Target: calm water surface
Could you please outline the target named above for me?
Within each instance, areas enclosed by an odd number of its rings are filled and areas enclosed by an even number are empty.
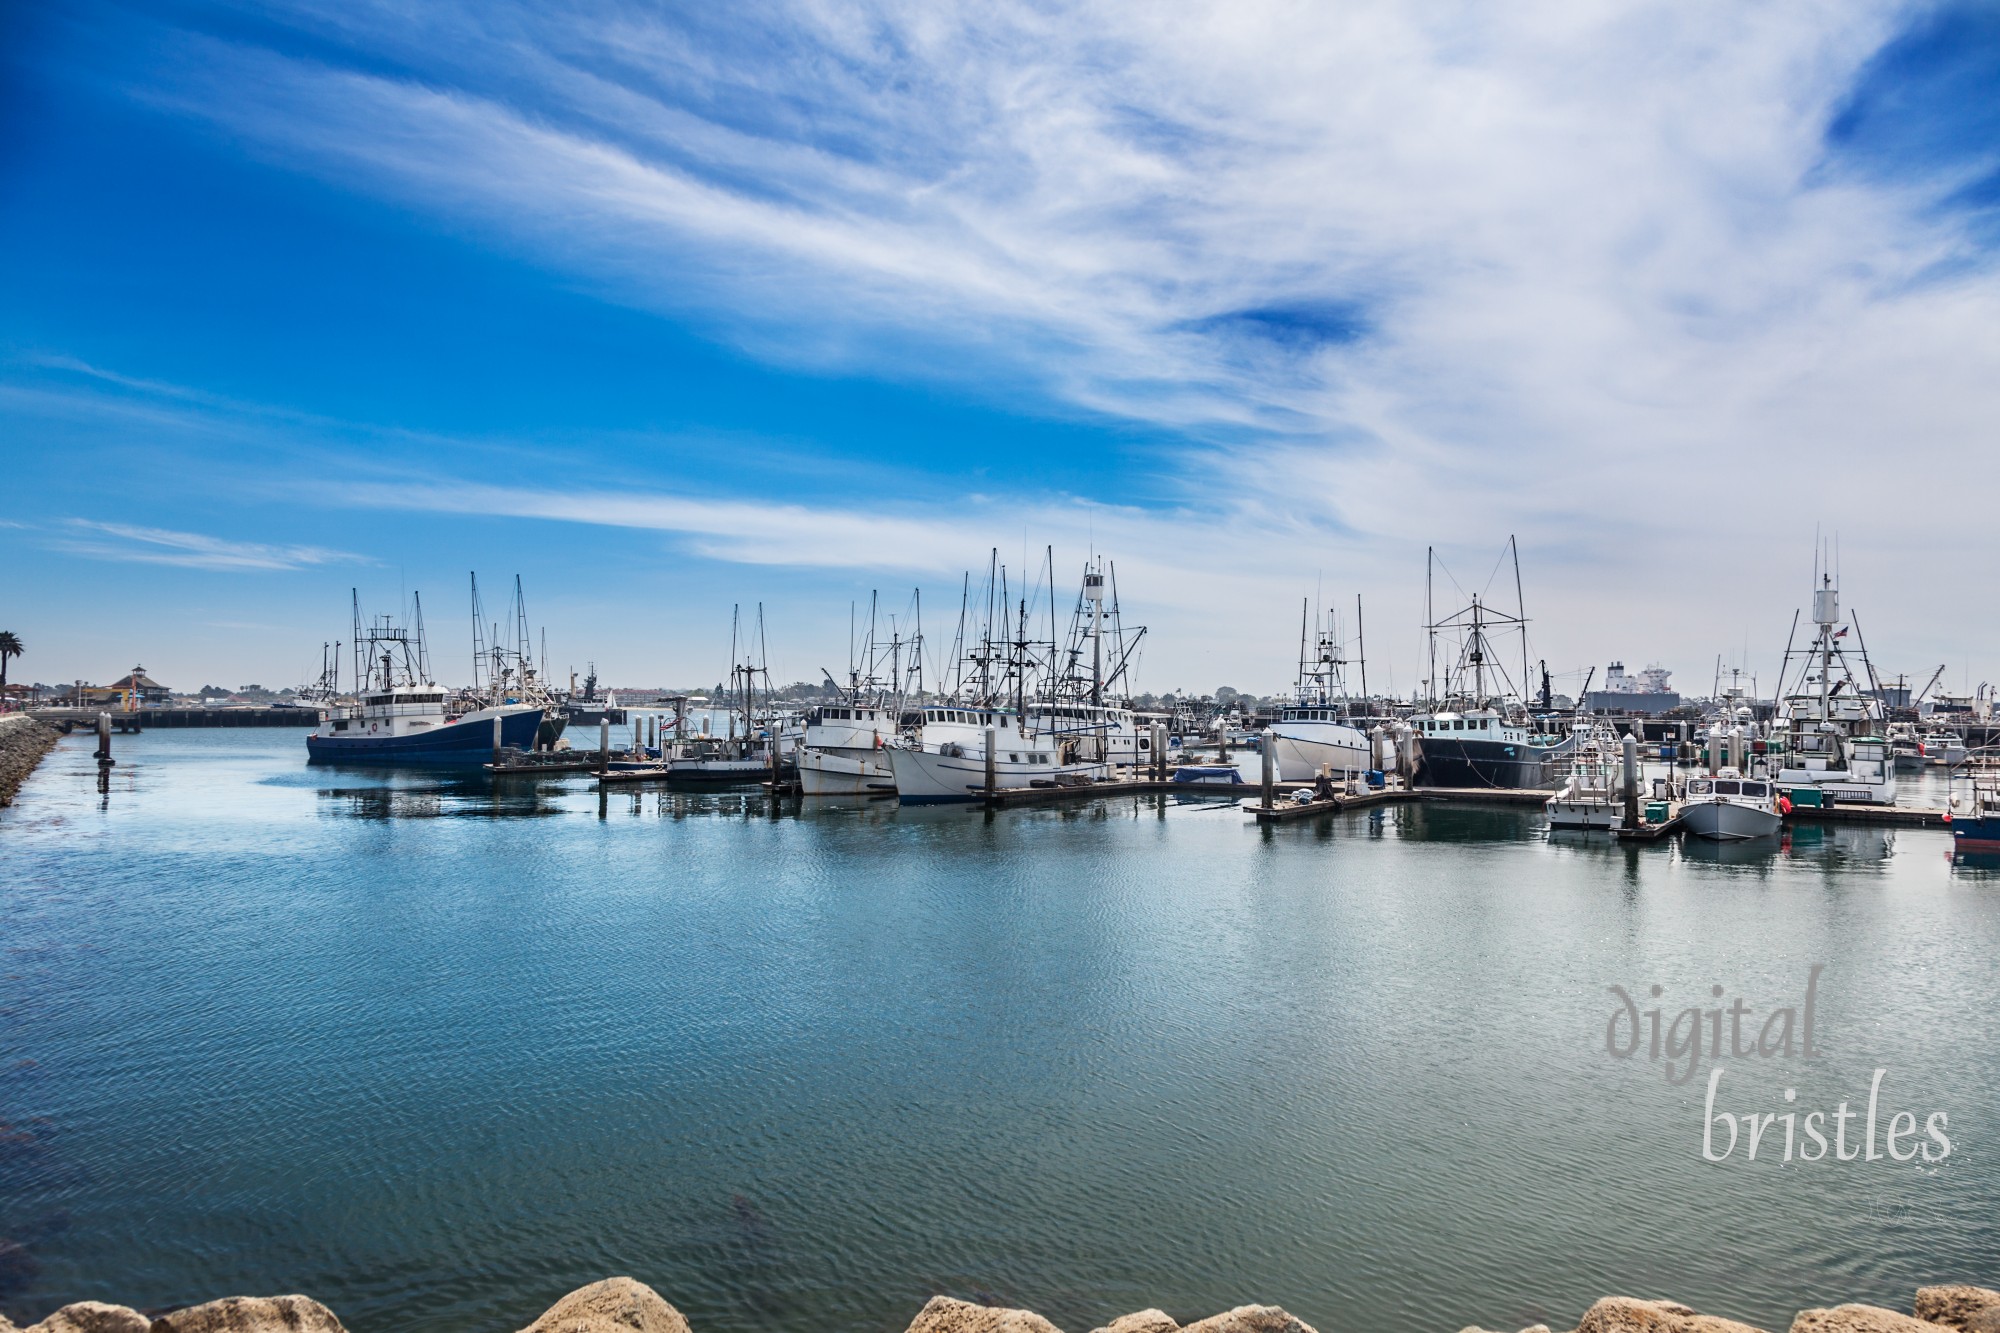
[[[0,819],[0,1208],[0,1309],[21,1321],[85,1296],[156,1307],[232,1293],[310,1292],[362,1333],[519,1327],[566,1289],[614,1272],[651,1282],[706,1332],[831,1328],[894,1333],[933,1291],[1032,1306],[1073,1332],[1150,1303],[1186,1318],[1251,1300],[1282,1303],[1326,1332],[1571,1325],[1599,1293],[1662,1294],[1781,1330],[1798,1306],[1854,1299],[1901,1305],[1927,1280],[2000,1280],[1999,871],[1954,863],[1943,833],[1798,829],[1785,847],[1730,849],[1550,838],[1534,811],[1406,806],[1260,832],[1236,808],[1139,798],[998,814],[874,805],[773,815],[759,795],[596,795],[580,780],[519,784],[308,770],[294,732],[210,731],[123,738],[112,792],[99,798],[85,739],[67,741]],[[1941,1163],[1793,1161],[1700,1160],[1704,1080],[1670,1086],[1660,1063],[1605,1054],[1610,985],[1666,987],[1664,1005],[1800,1005],[1810,965],[1823,962],[1813,1060],[1726,1059],[1721,1103],[1739,1113],[1864,1106],[1873,1069],[1886,1068],[1881,1110],[1946,1111],[1953,1154]]]

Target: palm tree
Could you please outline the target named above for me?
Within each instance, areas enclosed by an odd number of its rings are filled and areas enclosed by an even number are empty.
[[[8,662],[11,657],[22,655],[24,651],[21,641],[13,631],[0,631],[0,695],[4,695]]]

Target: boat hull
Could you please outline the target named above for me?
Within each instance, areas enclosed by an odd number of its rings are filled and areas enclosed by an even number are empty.
[[[719,786],[759,784],[771,780],[774,775],[768,759],[748,758],[742,759],[671,760],[666,771],[669,780],[676,783]],[[778,780],[783,781],[794,776],[793,765],[781,762],[776,774]]]
[[[889,756],[899,802],[914,804],[979,801],[987,791],[985,759],[976,755],[954,756],[926,750],[892,747],[884,752]],[[994,761],[994,790],[1023,790],[1038,785],[1052,785],[1058,777],[1070,781],[1086,781],[1109,776],[1108,764],[1064,765],[1035,764],[1006,760]]]
[[[806,796],[847,796],[886,797],[896,793],[894,774],[888,762],[877,752],[865,758],[807,747],[800,750],[797,760],[798,774],[802,794]]]
[[[1427,735],[1420,739],[1421,758],[1415,782],[1417,786],[1443,788],[1552,789],[1562,780],[1554,761],[1574,747],[1574,739],[1552,747],[1502,741],[1465,739],[1454,735]]]
[[[1720,841],[1739,841],[1774,835],[1782,828],[1782,818],[1774,811],[1766,811],[1753,806],[1722,800],[1711,799],[1687,802],[1682,808],[1681,816],[1684,828],[1694,836]]]
[[[482,717],[446,724],[423,733],[394,736],[307,736],[308,762],[378,765],[475,765],[490,762],[494,746],[492,717]],[[501,715],[501,746],[526,751],[533,748],[543,717],[542,710],[532,708]]]
[[[1550,799],[1545,806],[1546,815],[1551,828],[1607,831],[1618,827],[1622,820],[1622,810],[1618,803],[1599,799],[1559,796]]]
[[[1308,781],[1318,776],[1323,765],[1329,766],[1335,778],[1367,771],[1370,767],[1367,738],[1359,731],[1347,728],[1329,729],[1326,736],[1312,736],[1296,731],[1288,732],[1273,727],[1273,754],[1277,766],[1276,781]]]
[[[2000,815],[1986,815],[1977,817],[1954,816],[1951,825],[1955,850],[1971,852],[2000,852]]]

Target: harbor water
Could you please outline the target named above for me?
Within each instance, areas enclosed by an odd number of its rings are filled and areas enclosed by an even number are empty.
[[[1779,1330],[1801,1306],[1856,1299],[1903,1307],[1921,1282],[1992,1279],[2000,1244],[2000,869],[1954,861],[1946,832],[1804,827],[1767,846],[1619,845],[1546,832],[1537,809],[1399,805],[1259,830],[1231,803],[1148,795],[998,812],[874,803],[774,810],[761,793],[595,792],[585,775],[531,780],[307,768],[298,733],[213,730],[120,737],[109,794],[100,796],[87,739],[66,741],[0,817],[1,1306],[20,1323],[85,1297],[155,1308],[232,1293],[309,1292],[361,1333],[519,1328],[564,1291],[616,1272],[650,1282],[704,1333],[900,1329],[933,1292],[1034,1308],[1074,1333],[1149,1304],[1186,1319],[1252,1300],[1281,1304],[1327,1333],[1448,1333],[1465,1325],[1569,1327],[1597,1295],[1663,1296]],[[1719,1112],[1780,1115],[1880,1102],[1880,1118],[1947,1116],[1948,1157],[1782,1159],[1778,1131],[1704,1161],[1704,1103],[1715,1066]],[[1621,1059],[1617,985],[1642,1008],[1718,1010],[1723,1047],[1680,1083],[1643,1047]],[[1810,985],[1817,1059],[1732,1052],[1728,1007],[1805,1010]]]

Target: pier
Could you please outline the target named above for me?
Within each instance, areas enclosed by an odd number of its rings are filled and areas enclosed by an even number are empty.
[[[100,714],[109,712],[113,729],[122,734],[135,734],[151,728],[290,727],[309,729],[317,725],[320,715],[317,709],[297,707],[256,707],[188,708],[144,707],[127,710],[66,706],[26,710],[35,719],[66,734],[79,727],[95,728]]]

